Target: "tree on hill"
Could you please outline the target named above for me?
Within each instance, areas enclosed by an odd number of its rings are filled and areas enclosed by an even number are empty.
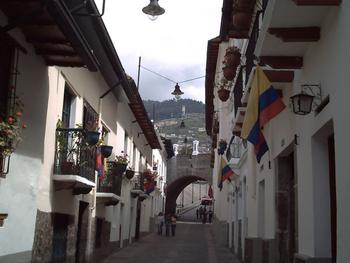
[[[157,121],[172,118],[180,118],[182,115],[182,106],[184,105],[186,109],[186,114],[191,113],[200,113],[204,114],[204,104],[200,101],[189,99],[181,99],[177,102],[174,98],[173,100],[167,100],[160,102],[161,101],[145,100],[143,101],[145,108],[148,113],[149,117],[155,121]]]

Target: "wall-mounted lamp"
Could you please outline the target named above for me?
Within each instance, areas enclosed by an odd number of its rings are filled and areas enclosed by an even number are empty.
[[[149,19],[153,21],[157,19],[159,15],[161,15],[165,13],[165,10],[161,7],[159,6],[158,1],[159,0],[150,0],[150,4],[143,8],[142,11],[144,13],[148,15]]]
[[[315,108],[320,104],[322,98],[321,93],[321,86],[317,84],[316,85],[304,84],[305,85],[301,85],[301,91],[300,93],[290,97],[294,113],[300,115],[306,115],[308,114]]]

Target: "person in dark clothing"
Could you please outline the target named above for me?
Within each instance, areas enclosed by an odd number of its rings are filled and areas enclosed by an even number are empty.
[[[175,236],[176,224],[176,217],[177,216],[173,215],[171,217],[171,228],[172,236]]]
[[[199,218],[199,209],[197,207],[196,212],[196,217],[198,221]]]
[[[202,217],[202,223],[205,224],[207,220],[207,213],[206,208],[204,208],[202,214],[203,214]]]
[[[208,218],[210,224],[212,221],[213,215],[213,211],[211,210],[209,210],[208,214]]]
[[[171,215],[170,214],[166,214],[165,217],[165,222],[166,236],[169,236],[170,234],[171,219]]]

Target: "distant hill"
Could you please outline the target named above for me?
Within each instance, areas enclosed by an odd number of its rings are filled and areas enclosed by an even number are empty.
[[[156,121],[173,118],[180,118],[182,115],[182,106],[185,105],[186,114],[196,113],[200,113],[204,114],[205,110],[204,105],[201,101],[198,101],[190,99],[181,99],[177,101],[173,100],[167,100],[160,102],[161,101],[145,100],[143,102],[150,118]],[[154,116],[153,116],[153,106],[154,108]]]

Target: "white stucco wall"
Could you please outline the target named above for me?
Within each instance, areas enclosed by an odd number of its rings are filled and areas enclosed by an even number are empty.
[[[24,104],[24,109],[22,122],[27,124],[27,129],[23,130],[21,136],[23,140],[18,146],[15,152],[11,156],[9,173],[5,179],[0,178],[0,213],[7,213],[8,217],[5,221],[3,227],[0,227],[0,256],[32,250],[37,207],[36,202],[38,191],[38,176],[41,172],[43,159],[45,117],[47,111],[48,83],[48,75],[47,68],[42,58],[35,54],[32,46],[27,44],[23,36],[18,29],[14,29],[10,33],[28,52],[27,54],[19,53],[19,61],[18,70],[20,73],[17,77],[17,94]],[[2,25],[8,24],[5,17],[0,11],[0,20]]]

